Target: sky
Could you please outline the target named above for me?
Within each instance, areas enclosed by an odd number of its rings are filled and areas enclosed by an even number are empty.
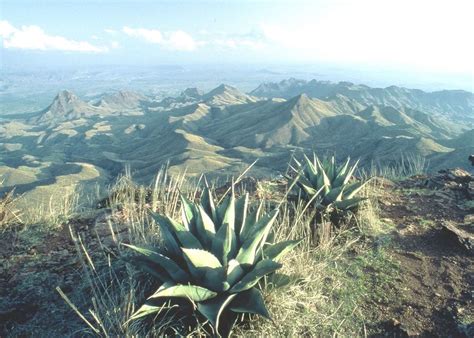
[[[114,65],[201,64],[209,63],[230,64],[322,64],[357,67],[377,67],[381,69],[399,69],[463,75],[472,74],[474,70],[474,45],[472,37],[474,30],[474,0],[427,1],[423,0],[291,1],[143,1],[90,1],[44,1],[0,0],[0,62],[2,68],[15,67],[94,65]]]

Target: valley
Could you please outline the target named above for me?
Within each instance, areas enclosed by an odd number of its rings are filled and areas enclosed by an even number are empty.
[[[48,187],[55,191],[62,176],[73,170],[76,187],[89,192],[96,183],[102,186],[128,168],[140,183],[149,184],[163,165],[175,173],[186,171],[190,175],[206,174],[211,177],[228,177],[237,173],[256,160],[253,174],[259,177],[280,175],[286,171],[287,162],[292,155],[314,150],[320,154],[336,154],[339,159],[348,156],[360,159],[361,166],[368,170],[372,167],[390,165],[404,159],[417,161],[429,171],[458,166],[470,171],[467,158],[474,150],[474,94],[463,91],[443,91],[427,93],[420,90],[395,87],[376,88],[344,82],[310,81],[291,79],[275,83],[264,83],[248,94],[224,83],[205,94],[197,88],[186,88],[180,95],[163,99],[131,91],[110,92],[99,95],[93,100],[84,100],[69,90],[60,91],[47,108],[35,113],[7,116],[0,120],[0,175],[3,181],[2,191],[7,191],[16,186],[18,192],[33,195],[38,199],[37,187],[41,187],[45,200],[49,200]],[[79,168],[86,168],[103,174],[91,175]]]

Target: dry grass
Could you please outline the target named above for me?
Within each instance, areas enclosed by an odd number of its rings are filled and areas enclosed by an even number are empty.
[[[21,222],[19,210],[16,210],[15,203],[19,197],[15,197],[14,193],[14,189],[0,197],[0,231],[5,231],[9,225],[11,225],[14,223],[19,223]]]
[[[315,248],[311,241],[312,216],[302,204],[283,203],[280,215],[274,227],[275,241],[304,238],[303,242],[283,260],[283,268],[278,272],[289,276],[289,284],[278,288],[268,280],[266,285],[262,285],[269,310],[273,318],[272,322],[252,315],[234,328],[234,334],[238,336],[362,336],[366,334],[364,316],[358,304],[364,296],[363,286],[354,282],[350,277],[350,258],[355,248],[365,256],[364,249],[359,240],[360,233],[377,233],[380,229],[376,200],[371,196],[377,196],[378,182],[374,181],[365,188],[364,193],[369,199],[360,209],[355,218],[358,230],[344,228]],[[159,244],[160,240],[158,229],[148,216],[149,209],[180,219],[179,192],[183,193],[192,199],[198,195],[199,182],[189,182],[184,174],[173,178],[164,170],[158,173],[156,181],[149,187],[135,185],[129,175],[123,176],[111,190],[109,205],[113,219],[109,224],[116,245],[113,249],[106,248],[101,252],[92,252],[83,239],[76,234],[72,234],[83,264],[85,284],[92,294],[80,300],[81,310],[77,310],[86,322],[86,331],[104,336],[157,336],[172,332],[197,336],[206,335],[206,326],[199,325],[195,318],[190,321],[196,324],[189,327],[189,319],[172,317],[166,320],[157,321],[152,328],[139,321],[131,323],[126,321],[142,302],[149,286],[146,278],[134,269],[118,259],[122,252],[121,242],[131,242],[137,245]],[[266,203],[267,208],[276,203],[284,194],[277,195],[273,200]],[[84,311],[86,304],[89,311]],[[117,231],[126,228],[125,232]]]

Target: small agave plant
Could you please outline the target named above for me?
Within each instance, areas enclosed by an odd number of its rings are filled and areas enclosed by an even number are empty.
[[[336,165],[334,155],[330,158],[324,158],[321,162],[314,152],[312,161],[304,154],[304,163],[294,160],[297,167],[289,166],[297,175],[297,186],[301,189],[303,198],[307,201],[312,201],[318,210],[325,211],[329,211],[335,209],[345,211],[350,210],[358,206],[358,205],[367,198],[361,197],[356,197],[358,193],[369,180],[356,181],[351,178],[357,166],[358,162],[351,166],[349,156],[343,165],[339,166]]]
[[[201,197],[200,203],[192,203],[181,195],[182,207],[182,222],[152,212],[153,217],[160,228],[164,246],[163,250],[156,251],[131,245],[126,245],[141,255],[135,256],[137,265],[163,283],[132,316],[131,320],[158,313],[169,300],[185,300],[212,324],[216,334],[222,336],[228,335],[238,314],[247,313],[260,315],[269,318],[258,283],[262,278],[274,272],[282,266],[278,260],[300,242],[291,240],[269,245],[267,239],[279,210],[275,209],[267,214],[261,215],[261,205],[254,212],[249,212],[249,198],[248,194],[235,199],[233,188],[229,195],[217,206],[211,191],[207,186]]]

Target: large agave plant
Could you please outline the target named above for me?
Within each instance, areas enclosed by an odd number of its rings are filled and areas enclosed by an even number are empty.
[[[354,208],[367,198],[361,197],[356,197],[358,193],[369,180],[362,180],[358,181],[352,179],[353,174],[357,166],[358,160],[354,165],[350,166],[350,158],[341,166],[336,165],[334,155],[330,158],[324,158],[321,162],[314,152],[312,161],[305,154],[303,164],[295,159],[296,167],[289,166],[297,175],[297,185],[301,189],[303,198],[308,201],[312,201],[317,208],[321,210],[331,210],[335,209],[342,210],[349,210]]]
[[[243,313],[258,314],[268,318],[269,314],[265,306],[258,284],[261,278],[274,272],[282,266],[278,261],[282,256],[298,244],[298,241],[286,241],[270,245],[266,241],[278,213],[278,208],[261,216],[261,205],[254,212],[249,212],[249,198],[248,193],[235,200],[233,191],[217,206],[210,189],[206,188],[203,192],[200,203],[193,203],[182,196],[182,218],[181,223],[169,217],[151,213],[161,230],[164,246],[163,250],[152,250],[131,245],[126,245],[139,253],[135,260],[139,266],[163,283],[132,316],[131,320],[159,312],[167,301],[183,299],[209,321],[218,335],[226,336],[231,328],[237,315]]]

